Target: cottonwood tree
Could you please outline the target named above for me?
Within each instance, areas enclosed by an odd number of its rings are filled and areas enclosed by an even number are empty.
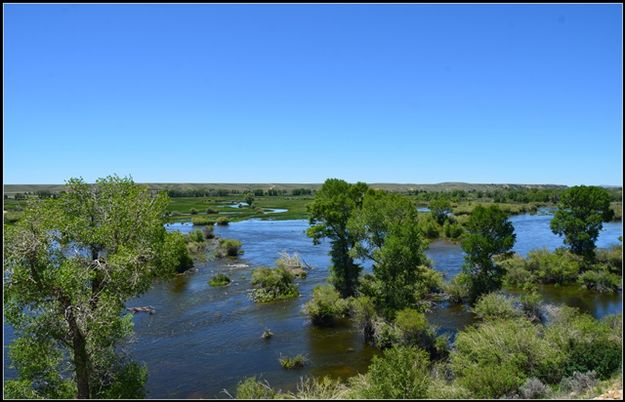
[[[314,200],[308,207],[311,216],[310,221],[311,226],[306,233],[313,239],[314,244],[318,244],[323,238],[329,238],[332,244],[330,254],[333,263],[330,280],[343,297],[354,296],[357,285],[361,267],[355,263],[349,252],[354,245],[356,240],[347,227],[348,220],[353,212],[361,207],[364,196],[369,189],[365,183],[359,182],[355,184],[351,184],[339,179],[326,179],[320,190],[316,192]]]
[[[57,199],[38,201],[25,211],[23,218],[5,234],[4,283],[4,311],[7,322],[13,327],[18,338],[10,347],[10,356],[20,378],[5,383],[5,393],[14,397],[140,398],[144,396],[145,368],[131,361],[118,350],[119,342],[132,332],[132,314],[125,314],[124,301],[148,290],[154,278],[172,274],[180,260],[180,250],[171,250],[162,219],[168,202],[167,194],[154,195],[145,187],[134,184],[132,179],[109,176],[90,186],[81,179],[69,179],[66,192]]]
[[[602,223],[610,221],[614,215],[614,211],[610,209],[610,194],[603,188],[592,186],[575,186],[565,191],[561,196],[558,205],[558,209],[550,223],[551,230],[556,234],[564,237],[564,243],[568,245],[573,253],[590,260],[594,259],[595,242],[602,227]]]
[[[449,200],[445,198],[438,198],[433,200],[429,203],[429,207],[432,215],[439,224],[443,225],[448,215],[452,210],[451,204]]]
[[[373,272],[377,283],[375,287],[378,294],[374,296],[376,304],[382,308],[387,316],[392,316],[393,312],[406,307],[414,305],[424,287],[428,287],[427,280],[429,267],[424,251],[426,245],[418,225],[418,213],[414,204],[408,199],[398,194],[381,191],[367,193],[364,198],[362,207],[354,212],[348,224],[348,228],[354,237],[359,240],[353,247],[352,255],[359,258],[366,258],[373,261]]]
[[[473,302],[483,293],[487,293],[500,288],[504,269],[493,261],[493,256],[507,252],[513,247],[516,239],[514,228],[508,218],[507,213],[496,206],[485,207],[477,206],[472,212],[470,217],[466,224],[466,233],[461,245],[466,254],[463,270],[470,282],[469,296]]]

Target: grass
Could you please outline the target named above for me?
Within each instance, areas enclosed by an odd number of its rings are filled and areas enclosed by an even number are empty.
[[[303,354],[299,354],[292,357],[282,357],[278,360],[283,368],[288,369],[301,368],[303,367],[306,360],[305,356]]]
[[[216,287],[227,286],[229,285],[231,281],[229,277],[224,274],[220,273],[216,275],[209,281],[209,285]]]

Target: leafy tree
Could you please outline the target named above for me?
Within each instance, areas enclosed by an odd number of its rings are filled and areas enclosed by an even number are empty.
[[[246,192],[244,195],[244,199],[246,203],[247,203],[249,207],[252,207],[255,200],[255,196],[254,193],[250,192]]]
[[[382,307],[389,316],[396,310],[413,305],[417,300],[419,290],[429,268],[425,265],[429,262],[424,254],[425,245],[418,225],[417,210],[410,200],[398,194],[381,191],[372,191],[364,197],[362,207],[354,213],[348,224],[348,229],[358,241],[353,248],[352,255],[361,258],[370,258],[374,263],[373,268],[374,276],[379,282],[379,292],[377,304]]]
[[[556,234],[564,237],[564,243],[570,246],[571,252],[589,259],[593,259],[596,240],[604,222],[610,221],[614,215],[614,211],[610,209],[610,193],[605,189],[594,186],[576,186],[567,190],[561,195],[557,210],[550,224],[551,230]]]
[[[439,224],[443,225],[446,219],[448,214],[452,212],[451,204],[449,200],[445,198],[440,198],[433,200],[429,203],[429,207],[431,211],[432,215]]]
[[[461,247],[466,254],[463,269],[469,280],[469,296],[473,302],[482,294],[490,292],[500,288],[504,271],[502,267],[494,262],[492,256],[508,252],[514,245],[516,238],[512,224],[507,218],[507,214],[496,206],[485,207],[477,206],[473,211],[466,225],[467,231]]]
[[[171,274],[180,263],[180,250],[167,250],[167,246],[179,245],[178,238],[168,242],[162,219],[168,203],[167,194],[152,195],[147,187],[137,185],[129,178],[110,176],[90,186],[81,179],[70,179],[67,183],[67,191],[58,198],[35,202],[24,214],[23,219],[5,233],[4,286],[5,318],[14,328],[19,338],[11,345],[12,364],[18,369],[19,379],[8,382],[5,389],[28,392],[39,397],[76,397],[80,398],[115,397],[144,397],[145,368],[128,361],[118,351],[115,345],[132,332],[132,314],[123,314],[125,301],[148,290],[154,278]],[[63,361],[68,362],[73,384],[60,376]]]
[[[310,221],[311,226],[306,233],[313,239],[314,244],[318,244],[323,238],[329,238],[332,244],[330,253],[333,265],[331,269],[331,281],[343,297],[353,296],[357,286],[361,267],[355,263],[349,252],[356,242],[356,238],[348,230],[347,224],[352,213],[361,207],[364,196],[369,189],[365,183],[359,182],[355,184],[351,184],[339,179],[326,179],[320,190],[316,192],[314,200],[308,207],[311,216]]]

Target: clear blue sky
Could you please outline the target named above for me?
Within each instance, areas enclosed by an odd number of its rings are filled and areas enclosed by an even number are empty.
[[[131,175],[138,182],[321,182],[329,177],[370,182],[427,183],[450,181],[489,183],[622,184],[622,5],[79,5],[16,5],[4,5],[4,183],[62,183],[71,176],[81,176],[88,181],[110,174]]]

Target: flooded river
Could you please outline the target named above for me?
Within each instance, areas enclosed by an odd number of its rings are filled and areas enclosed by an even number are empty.
[[[154,306],[156,314],[135,314],[135,336],[124,348],[137,360],[147,364],[149,371],[147,386],[149,398],[203,398],[226,397],[222,390],[226,389],[234,394],[237,382],[248,376],[256,375],[268,380],[273,387],[292,390],[301,375],[348,376],[365,371],[375,351],[363,343],[360,333],[347,322],[337,328],[320,329],[312,327],[300,308],[311,297],[313,287],[326,282],[330,262],[328,241],[315,246],[305,234],[308,223],[304,220],[278,221],[249,220],[215,227],[215,235],[242,240],[244,254],[236,260],[214,260],[196,264],[196,271],[183,274],[172,280],[157,282],[147,294],[127,302],[128,306]],[[301,296],[296,299],[270,304],[255,304],[247,298],[253,268],[264,265],[273,266],[281,251],[296,252],[313,268],[306,279],[299,281]],[[543,296],[546,301],[574,305],[598,317],[622,311],[621,294],[599,295],[574,288],[542,287]],[[544,213],[535,215],[520,215],[511,217],[517,236],[515,251],[523,255],[535,248],[546,247],[551,250],[563,244],[549,229],[550,214]],[[434,267],[444,273],[448,280],[461,271],[463,252],[458,245],[442,241],[434,241],[426,252],[434,263]],[[443,332],[456,332],[472,322],[473,316],[460,306],[441,304],[427,317]],[[598,248],[618,244],[618,236],[622,235],[621,222],[605,224],[598,241]],[[308,359],[306,366],[298,370],[283,370],[278,362],[279,356],[303,353]],[[218,272],[226,273],[233,281],[227,288],[212,288],[206,282]],[[191,231],[191,224],[175,223],[167,226],[168,230]],[[269,340],[260,339],[264,328],[269,328],[275,335]],[[12,337],[12,330],[5,325],[5,346]],[[11,371],[5,371],[5,378],[12,376]]]

